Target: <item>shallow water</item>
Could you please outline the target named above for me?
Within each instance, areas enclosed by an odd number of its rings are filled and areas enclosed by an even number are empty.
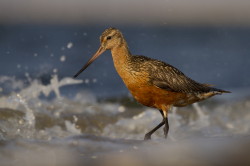
[[[164,165],[168,164],[175,165],[217,165],[232,165],[242,163],[250,163],[246,154],[249,154],[250,141],[249,137],[250,131],[250,99],[246,97],[238,98],[237,100],[221,96],[209,100],[189,107],[179,108],[174,108],[169,115],[170,131],[168,140],[163,139],[163,132],[161,128],[152,138],[152,141],[142,141],[144,134],[160,122],[161,118],[159,112],[154,109],[143,107],[135,102],[132,98],[126,97],[122,99],[97,99],[94,94],[84,91],[69,95],[62,94],[63,88],[79,84],[83,84],[83,80],[75,80],[71,78],[58,79],[55,74],[47,85],[43,85],[40,81],[31,79],[28,82],[5,76],[0,78],[2,87],[8,85],[12,93],[2,94],[0,98],[0,157],[1,165],[41,165],[45,166],[60,165],[137,165]],[[236,99],[237,90],[234,95]]]

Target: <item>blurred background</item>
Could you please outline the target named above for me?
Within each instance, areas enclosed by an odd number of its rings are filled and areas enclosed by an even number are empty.
[[[47,158],[45,165],[63,165],[89,163],[104,154],[113,159],[105,161],[107,165],[113,164],[121,160],[132,161],[123,165],[165,165],[166,163],[179,164],[183,161],[190,161],[190,165],[200,165],[221,164],[227,162],[233,164],[235,154],[228,152],[234,152],[236,148],[241,155],[238,161],[250,163],[244,155],[248,151],[243,147],[249,147],[250,119],[250,79],[249,75],[250,67],[250,0],[244,0],[145,0],[102,0],[0,0],[0,149],[0,165],[14,165],[22,163],[29,165],[36,165],[46,161],[42,158]],[[170,144],[177,141],[179,145],[170,145],[163,140],[162,130],[158,131],[154,137],[157,141],[142,144],[134,140],[141,140],[145,133],[161,121],[159,113],[153,109],[144,107],[134,101],[115,70],[110,52],[106,52],[101,56],[85,71],[76,79],[71,78],[99,48],[99,37],[104,30],[110,27],[115,27],[121,30],[127,41],[131,52],[137,55],[143,55],[164,61],[176,67],[193,79],[202,83],[208,83],[222,89],[231,91],[234,93],[218,96],[194,106],[175,109],[170,112]],[[151,156],[148,160],[157,161],[152,163],[138,159],[141,153]],[[126,153],[115,160],[112,152]],[[169,157],[156,160],[162,154],[169,153]],[[199,139],[202,147],[191,141]],[[190,153],[194,156],[198,155],[200,159],[189,157]],[[131,139],[131,142],[119,139]],[[185,156],[179,160],[178,155]],[[155,149],[155,144],[161,146]],[[152,150],[156,155],[150,155]]]
[[[235,89],[246,88],[250,86],[249,72],[250,56],[250,36],[249,1],[217,0],[208,1],[202,0],[169,0],[147,1],[143,0],[131,1],[123,1],[109,0],[100,2],[96,0],[88,1],[74,0],[70,1],[64,0],[0,0],[0,35],[1,75],[12,76],[23,79],[27,74],[32,78],[41,79],[44,83],[50,80],[51,75],[57,74],[61,78],[66,76],[70,77],[75,74],[97,49],[99,45],[99,37],[106,27],[117,27],[124,33],[133,54],[139,54],[162,60],[175,66],[192,78],[201,82],[213,84],[225,89]],[[108,51],[99,59],[84,73],[79,77],[90,83],[95,82],[96,84],[81,85],[81,89],[89,89],[99,96],[127,94],[127,91],[121,80],[114,70],[110,53]]]

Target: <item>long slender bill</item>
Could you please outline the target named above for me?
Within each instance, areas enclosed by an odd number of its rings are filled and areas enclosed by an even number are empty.
[[[98,50],[89,60],[77,73],[77,75],[76,73],[73,77],[75,78],[82,72],[96,59],[106,50],[101,46],[100,47]]]

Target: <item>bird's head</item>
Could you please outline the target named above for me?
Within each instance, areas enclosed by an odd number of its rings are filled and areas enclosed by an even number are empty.
[[[107,50],[112,50],[113,48],[120,47],[123,43],[124,45],[125,41],[122,34],[118,29],[114,28],[109,28],[105,30],[100,37],[100,46],[96,53],[92,56],[86,64],[79,70],[77,74],[74,75],[74,79],[75,78],[82,72],[96,59],[104,52]]]
[[[110,50],[116,47],[117,47],[121,46],[124,42],[124,39],[122,34],[118,29],[114,28],[109,28],[105,30],[100,37],[100,39],[101,47],[106,50]]]

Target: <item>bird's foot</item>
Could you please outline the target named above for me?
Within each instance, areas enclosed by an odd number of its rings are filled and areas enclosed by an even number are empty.
[[[152,134],[149,133],[145,134],[144,140],[151,140],[151,135]]]

